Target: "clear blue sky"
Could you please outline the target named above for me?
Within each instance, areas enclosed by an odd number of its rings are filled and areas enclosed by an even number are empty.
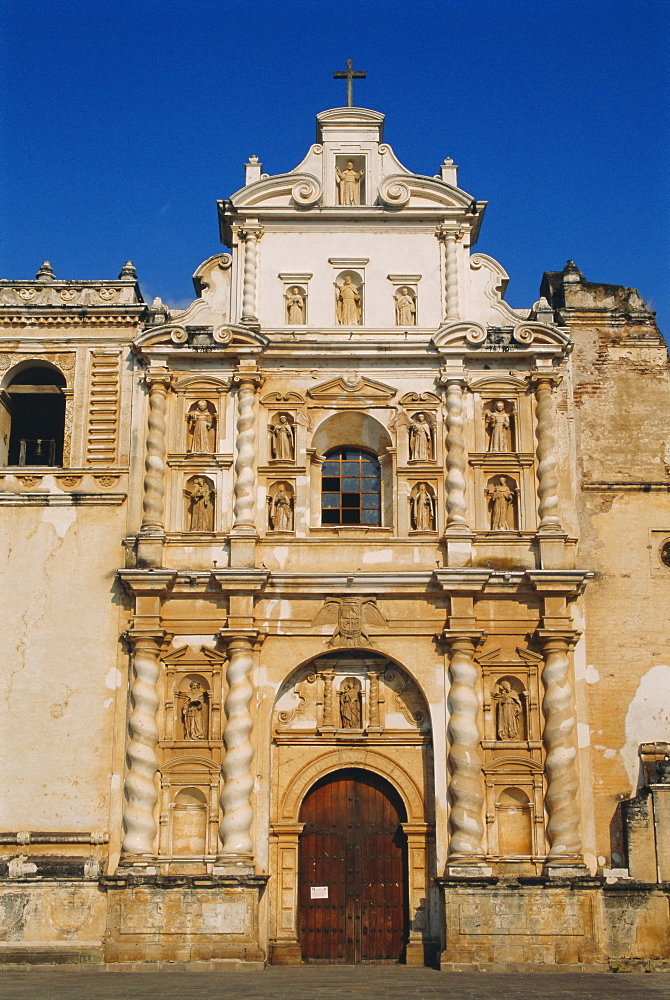
[[[269,174],[294,168],[314,138],[314,114],[345,103],[345,84],[331,77],[350,58],[369,75],[355,86],[355,104],[386,113],[386,139],[409,170],[432,175],[447,154],[459,164],[459,184],[475,198],[489,202],[478,248],[498,258],[511,276],[507,299],[515,307],[529,306],[537,297],[542,271],[559,269],[572,257],[589,280],[635,286],[657,311],[662,329],[670,335],[669,273],[670,269],[670,0],[281,0],[3,0],[0,10],[2,121],[0,275],[10,278],[31,278],[46,257],[60,278],[114,278],[127,258],[134,260],[145,296],[182,304],[194,296],[190,276],[201,261],[219,250],[215,202],[243,186],[243,161],[255,152]]]

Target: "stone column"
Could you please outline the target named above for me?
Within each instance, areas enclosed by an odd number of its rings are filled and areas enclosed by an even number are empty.
[[[445,322],[459,318],[458,273],[458,262],[456,244],[456,233],[452,231],[445,231],[442,235],[445,246]]]
[[[74,390],[67,388],[61,390],[65,399],[64,437],[63,442],[63,449],[62,464],[65,469],[71,465],[71,449],[73,421],[73,404]]]
[[[473,655],[482,633],[450,631],[444,634],[450,648],[450,686],[448,700],[450,715],[448,727],[449,748],[448,765],[450,775],[449,790],[451,801],[449,863],[464,864],[481,860],[484,853],[483,845],[484,825],[483,818],[484,788],[480,750],[481,738],[480,709],[477,688],[479,672]]]
[[[554,411],[552,397],[552,390],[557,383],[555,377],[549,373],[538,373],[533,376],[537,406],[536,410],[537,422],[536,428],[537,444],[536,452],[538,461],[539,530],[559,531],[561,527],[558,513],[558,506],[554,427]]]
[[[138,537],[138,566],[160,568],[162,564],[162,547],[165,535],[164,531],[165,511],[164,503],[166,470],[166,425],[167,395],[172,378],[171,373],[163,370],[155,371],[150,370],[144,378],[149,390],[149,409],[145,456],[145,473],[143,487],[143,513],[140,531]]]
[[[243,297],[241,323],[258,324],[256,313],[257,267],[257,246],[262,234],[261,229],[246,229],[239,232],[240,238],[244,240],[245,247],[244,258]]]
[[[256,457],[255,396],[256,388],[261,385],[263,380],[256,368],[246,370],[241,368],[233,375],[233,384],[237,386],[237,427],[234,496],[234,519],[231,536],[239,536],[236,541],[231,537],[231,565],[238,568],[254,566],[255,558],[255,542],[258,536],[255,521],[256,491],[256,474],[255,469]]]
[[[447,437],[447,530],[452,529],[460,530],[468,528],[467,513],[467,505],[465,495],[466,484],[464,475],[466,467],[465,446],[463,430],[463,392],[464,384],[461,379],[446,377]]]
[[[578,797],[579,786],[577,764],[576,728],[572,704],[569,650],[578,637],[573,633],[559,633],[542,628],[537,634],[543,650],[542,680],[544,687],[542,706],[544,721],[543,740],[546,756],[545,767],[547,782],[545,800],[548,816],[547,833],[550,844],[547,865],[548,869],[573,865],[583,866]]]
[[[127,749],[128,767],[125,779],[125,802],[123,816],[125,831],[121,849],[125,855],[154,856],[153,844],[157,831],[154,812],[158,797],[156,785],[158,730],[156,718],[159,702],[156,687],[160,673],[159,660],[161,645],[165,633],[161,630],[151,631],[131,631],[126,634],[133,647],[133,677],[131,687],[131,710],[129,719],[130,739]]]
[[[368,729],[371,730],[381,731],[380,719],[379,692],[380,687],[379,682],[379,672],[375,669],[367,671],[369,683]]]
[[[323,691],[323,719],[321,729],[326,729],[330,730],[334,728],[333,715],[333,692],[334,670],[330,669],[323,669],[321,672],[323,679],[324,690]]]
[[[226,636],[229,660],[227,671],[228,692],[224,704],[226,719],[223,736],[225,751],[222,767],[223,785],[220,802],[223,814],[220,826],[223,860],[250,862],[253,851],[251,832],[253,817],[252,796],[254,780],[251,768],[253,752],[250,736],[252,725],[250,707],[253,691],[250,675],[253,664],[253,649],[255,633]]]

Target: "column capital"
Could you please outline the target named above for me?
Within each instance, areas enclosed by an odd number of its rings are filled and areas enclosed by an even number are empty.
[[[461,226],[451,224],[443,223],[435,228],[435,237],[440,242],[444,242],[448,239],[458,240],[462,238],[463,234],[463,230]]]
[[[260,241],[265,231],[263,226],[259,224],[242,226],[238,231],[238,238],[244,242],[248,240],[253,240]]]
[[[236,641],[241,641],[246,643],[255,651],[261,647],[267,635],[266,631],[256,628],[221,628],[217,633],[217,638],[227,645],[227,646]]]
[[[548,386],[553,389],[559,386],[562,382],[563,376],[554,370],[545,370],[539,369],[530,373],[527,377],[528,384],[535,390],[544,386]]]
[[[451,385],[458,385],[464,393],[469,389],[469,381],[467,376],[464,372],[452,371],[443,367],[440,371],[436,379],[436,385],[439,387],[448,387]]]
[[[231,380],[232,385],[241,388],[245,386],[249,386],[258,389],[263,385],[265,378],[261,372],[255,369],[246,369],[242,368],[233,373]]]
[[[173,372],[165,369],[150,369],[144,373],[143,382],[150,388],[155,385],[164,385],[167,391],[172,383],[174,377]]]
[[[539,628],[533,633],[545,650],[549,649],[552,643],[560,643],[561,646],[570,649],[574,648],[582,634],[581,630],[567,629],[555,629]]]
[[[123,632],[122,637],[133,646],[143,640],[148,640],[154,642],[157,646],[161,646],[167,641],[171,641],[173,635],[160,628],[141,628],[133,627]]]
[[[440,638],[452,648],[457,648],[458,643],[466,642],[472,645],[474,649],[483,643],[488,634],[485,630],[473,628],[445,628],[441,634]]]

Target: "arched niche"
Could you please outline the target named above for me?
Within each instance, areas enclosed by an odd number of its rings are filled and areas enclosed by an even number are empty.
[[[66,385],[65,375],[53,364],[40,360],[26,360],[18,364],[7,373],[4,380],[4,388],[0,396],[0,463],[15,466],[42,466],[51,467],[63,465],[65,435]]]
[[[171,836],[171,854],[178,856],[201,856],[207,853],[208,804],[206,795],[200,788],[188,786],[179,790],[174,797]]]
[[[496,813],[499,854],[504,857],[529,856],[534,853],[533,820],[533,810],[531,801],[527,792],[520,788],[507,786],[498,793],[496,804]]]

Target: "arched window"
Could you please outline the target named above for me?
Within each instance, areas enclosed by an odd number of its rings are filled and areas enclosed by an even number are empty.
[[[373,453],[354,448],[343,447],[330,450],[326,454],[322,470],[322,525],[352,525],[379,526],[381,522],[381,486],[379,461]]]
[[[9,423],[7,449],[2,457],[5,464],[17,466],[62,466],[65,417],[65,397],[62,391],[66,384],[64,376],[55,367],[34,365],[24,368],[13,377],[6,389],[5,404]]]

